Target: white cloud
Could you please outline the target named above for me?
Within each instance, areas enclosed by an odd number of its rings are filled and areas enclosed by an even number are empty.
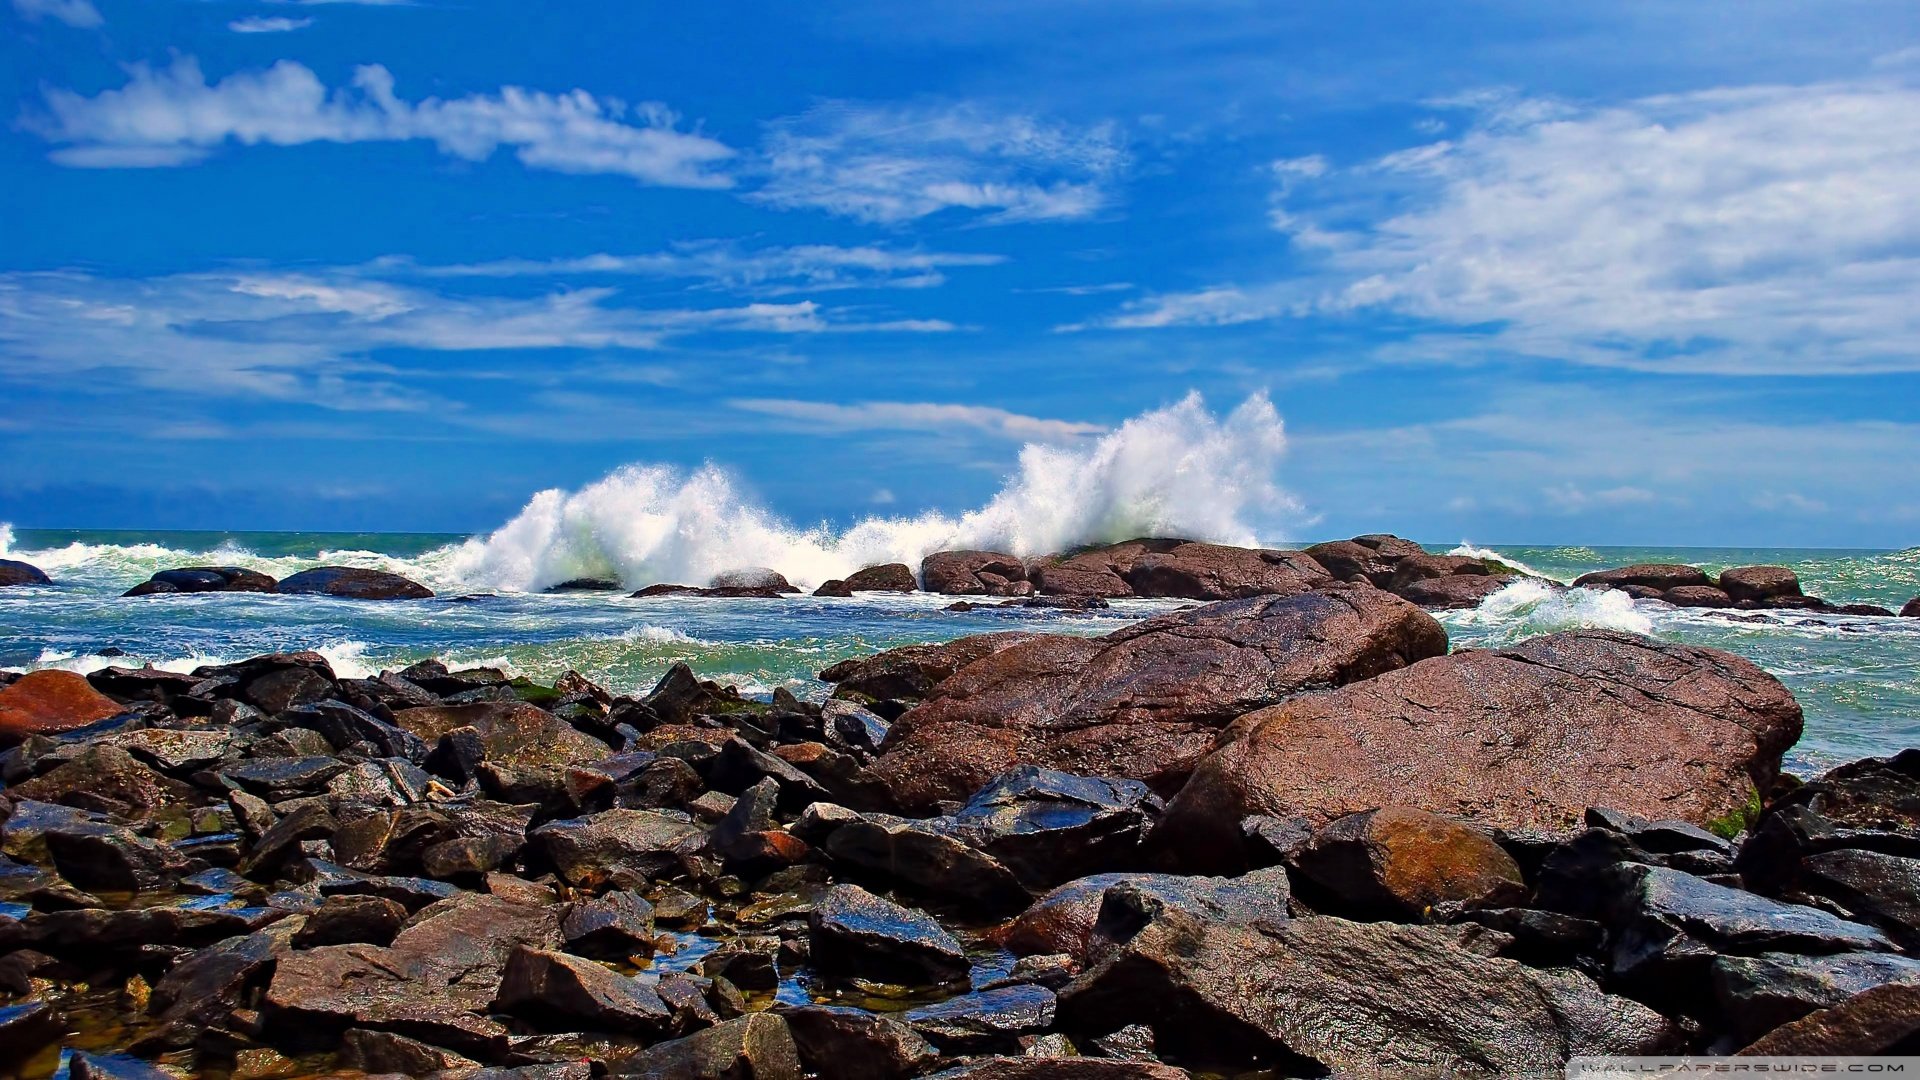
[[[13,5],[17,13],[31,21],[37,21],[43,18],[51,18],[77,28],[91,28],[101,26],[104,20],[91,0],[13,0]]]
[[[393,76],[377,64],[357,68],[349,86],[328,89],[311,69],[288,60],[263,71],[242,71],[210,83],[192,57],[179,57],[166,70],[134,65],[125,86],[89,97],[61,89],[46,90],[46,112],[28,118],[27,126],[58,146],[51,155],[58,163],[81,167],[169,166],[199,161],[227,143],[289,145],[317,142],[432,141],[445,154],[471,161],[485,160],[504,145],[529,167],[572,173],[616,174],[663,186],[714,188],[731,186],[733,178],[713,170],[735,152],[712,138],[676,129],[677,118],[658,104],[630,105],[577,90],[557,95],[516,87],[453,99],[426,98],[413,103],[396,97]]]
[[[1546,487],[1541,492],[1550,504],[1569,514],[1584,513],[1593,510],[1654,503],[1658,498],[1655,493],[1642,487],[1624,485],[1596,490],[1585,489],[1570,482]]]
[[[1842,374],[1920,370],[1920,149],[1920,91],[1891,81],[1704,91],[1591,110],[1494,94],[1452,104],[1477,108],[1478,124],[1453,140],[1417,147],[1315,178],[1311,169],[1289,168],[1273,221],[1312,268],[1306,277],[1152,297],[1100,321],[1108,327],[1214,325],[1306,315],[1389,312],[1455,328],[1458,351],[1502,352],[1653,370],[1756,374]]]
[[[737,399],[729,402],[732,408],[804,422],[810,427],[831,430],[937,430],[957,428],[977,429],[1014,440],[1035,440],[1057,442],[1100,434],[1107,430],[1101,425],[1029,416],[993,407],[925,402],[867,402],[848,404],[778,399]]]
[[[681,244],[668,251],[634,255],[601,254],[549,260],[508,259],[462,265],[418,266],[400,258],[375,262],[376,269],[409,272],[426,277],[523,277],[577,275],[635,276],[702,279],[717,286],[772,294],[852,288],[922,288],[944,283],[943,268],[991,266],[1005,262],[1005,256],[857,246],[808,245],[744,250],[733,243],[710,241]]]
[[[228,28],[233,32],[246,34],[279,33],[295,31],[312,25],[313,18],[293,18],[277,16],[250,16],[229,21]]]
[[[806,207],[875,223],[898,223],[953,209],[988,212],[985,220],[997,222],[1083,219],[1102,211],[1112,202],[1111,186],[1128,162],[1127,151],[1111,124],[1079,129],[1029,116],[995,113],[976,106],[871,106],[836,101],[771,125],[764,145],[770,179],[752,198],[783,208]]]

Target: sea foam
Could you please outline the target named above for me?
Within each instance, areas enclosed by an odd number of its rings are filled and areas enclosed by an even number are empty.
[[[745,567],[770,566],[804,588],[876,563],[900,561],[915,567],[928,552],[957,548],[988,548],[1025,556],[1145,535],[1171,535],[1241,545],[1256,543],[1255,525],[1270,529],[1297,505],[1274,484],[1273,475],[1286,443],[1282,421],[1265,395],[1251,397],[1223,418],[1211,414],[1198,393],[1178,403],[1131,419],[1102,437],[1082,445],[1028,445],[1020,452],[1017,471],[985,506],[959,516],[870,517],[843,531],[790,524],[745,496],[732,476],[712,465],[688,472],[661,465],[629,465],[579,490],[539,492],[516,517],[487,537],[471,540],[432,560],[440,572],[479,588],[530,592],[574,578],[612,578],[631,588],[663,581],[702,585],[721,572]]]

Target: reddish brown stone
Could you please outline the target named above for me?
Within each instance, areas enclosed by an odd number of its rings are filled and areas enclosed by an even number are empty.
[[[1396,597],[1365,586],[1343,586],[1293,597],[1258,597],[1210,605],[1153,618],[1102,638],[1042,637],[1008,648],[971,664],[937,686],[926,703],[903,715],[868,774],[891,792],[895,806],[908,812],[928,812],[942,799],[963,799],[1010,766],[1027,762],[1078,774],[1142,779],[1166,792],[1177,788],[1192,765],[1211,749],[1218,731],[1237,716],[1304,690],[1364,679],[1445,651],[1445,633],[1431,617]]]
[[[1721,608],[1733,606],[1734,600],[1721,589],[1709,586],[1681,586],[1667,591],[1660,597],[1668,602],[1682,607]]]
[[[1026,573],[1023,562],[1017,557],[1006,553],[976,550],[938,551],[926,557],[921,564],[921,578],[926,591],[952,595],[975,595],[996,594],[995,585],[1003,591],[1007,583],[1025,581]]]
[[[1745,807],[1754,790],[1768,790],[1778,774],[1781,753],[1801,734],[1802,711],[1785,687],[1758,667],[1732,654],[1607,631],[1580,631],[1543,636],[1508,651],[1470,651],[1433,659],[1336,691],[1303,697],[1241,717],[1171,805],[1159,833],[1180,840],[1174,853],[1197,870],[1239,865],[1243,858],[1239,823],[1247,814],[1300,815],[1318,822],[1387,805],[1406,805],[1485,825],[1569,830],[1578,826],[1587,807],[1604,806],[1648,817],[1705,824]]]
[[[1522,874],[1514,859],[1485,833],[1449,819],[1409,807],[1394,806],[1338,819],[1316,834],[1293,864],[1308,880],[1357,914],[1394,918],[1419,917],[1438,902],[1485,904],[1517,901],[1526,894]]]
[[[44,670],[28,673],[0,691],[0,740],[16,741],[29,735],[56,733],[78,729],[124,712],[122,706],[97,691],[81,675],[61,670]]]
[[[1014,631],[970,636],[939,644],[905,646],[869,656],[842,661],[819,672],[821,680],[837,684],[836,695],[884,700],[919,700],[961,668],[994,653],[1032,639],[1034,635]]]
[[[918,585],[911,569],[902,563],[890,563],[864,568],[844,578],[844,584],[848,592],[875,591],[914,592]]]
[[[1719,577],[1719,587],[1735,601],[1764,601],[1780,597],[1797,597],[1802,595],[1802,589],[1796,574],[1790,568],[1778,566],[1748,566],[1727,569]]]
[[[1486,575],[1461,574],[1449,576],[1416,580],[1395,587],[1393,591],[1399,596],[1428,610],[1443,610],[1476,607],[1489,596],[1514,583],[1517,579],[1509,575],[1492,576]]]
[[[1837,1005],[1817,1011],[1773,1030],[1741,1051],[1740,1056],[1797,1056],[1914,1054],[1920,1051],[1920,985],[1886,984],[1866,990]]]
[[[1293,595],[1332,583],[1333,578],[1323,566],[1303,552],[1244,548],[1201,543],[1183,543],[1164,553],[1148,553],[1136,559],[1125,574],[1135,596],[1219,600],[1265,595]]]
[[[1705,573],[1696,567],[1680,564],[1636,564],[1630,566],[1590,573],[1581,576],[1574,581],[1575,587],[1616,588],[1630,586],[1639,586],[1663,591],[1684,586],[1707,586],[1713,584]]]

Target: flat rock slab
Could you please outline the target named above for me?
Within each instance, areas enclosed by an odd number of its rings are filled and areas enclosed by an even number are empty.
[[[1729,653],[1608,631],[1577,631],[1539,637],[1513,649],[1463,652],[1422,662],[1333,692],[1302,697],[1243,716],[1170,805],[1162,827],[1190,868],[1219,869],[1243,862],[1239,824],[1247,815],[1302,816],[1317,822],[1386,805],[1408,806],[1484,825],[1565,832],[1578,828],[1587,807],[1604,806],[1643,816],[1705,825],[1740,814],[1778,776],[1781,755],[1801,734],[1801,708],[1783,685],[1753,664]]]

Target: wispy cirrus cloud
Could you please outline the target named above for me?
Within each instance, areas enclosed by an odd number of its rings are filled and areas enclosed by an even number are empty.
[[[104,20],[91,0],[13,0],[13,6],[16,12],[30,21],[37,21],[43,18],[50,18],[74,27],[83,29],[101,26]]]
[[[806,245],[749,249],[724,240],[681,243],[666,251],[623,255],[605,253],[554,259],[505,259],[454,265],[420,265],[404,258],[379,259],[373,267],[384,272],[412,273],[423,277],[472,278],[633,276],[701,280],[717,287],[775,295],[795,292],[863,288],[923,288],[944,284],[946,268],[994,266],[1006,262],[1005,256],[983,253],[961,253],[865,246]]]
[[[960,428],[980,430],[1012,440],[1064,441],[1098,435],[1108,430],[1101,425],[1025,415],[994,407],[947,403],[886,401],[842,403],[781,399],[735,399],[727,402],[732,408],[806,423],[809,430],[845,431],[864,430],[938,430]]]
[[[1425,321],[1429,334],[1395,348],[1397,356],[1444,358],[1499,353],[1650,370],[1751,374],[1848,374],[1920,370],[1920,221],[1914,176],[1920,175],[1920,90],[1895,80],[1804,86],[1758,86],[1647,98],[1614,107],[1592,108],[1494,93],[1439,104],[1468,111],[1472,124],[1462,135],[1341,168],[1314,157],[1278,162],[1272,221],[1300,272],[1277,281],[1238,283],[1148,298],[1073,329],[1221,325],[1309,316],[1400,316]]]
[[[285,33],[299,30],[311,26],[314,20],[310,18],[295,18],[280,16],[250,16],[232,20],[228,24],[228,29],[236,33],[251,34]]]
[[[775,206],[812,208],[870,223],[897,224],[949,210],[975,211],[991,222],[1081,220],[1107,209],[1114,200],[1113,186],[1130,159],[1123,139],[1111,123],[1082,128],[1023,114],[998,112],[976,104],[872,105],[831,101],[769,126],[763,147],[769,179],[751,198]]]
[[[562,172],[624,175],[644,183],[670,187],[725,188],[734,179],[717,168],[736,153],[718,140],[677,128],[677,118],[661,104],[631,105],[578,90],[557,94],[509,86],[495,93],[408,101],[397,96],[393,74],[377,64],[357,68],[348,86],[329,88],[307,66],[284,60],[263,71],[243,71],[209,82],[195,58],[182,56],[165,69],[131,65],[128,84],[90,97],[59,88],[45,91],[45,108],[25,117],[25,126],[56,145],[54,161],[76,167],[172,167],[202,160],[227,145],[430,141],[449,156],[478,162],[507,147],[528,167]]]

